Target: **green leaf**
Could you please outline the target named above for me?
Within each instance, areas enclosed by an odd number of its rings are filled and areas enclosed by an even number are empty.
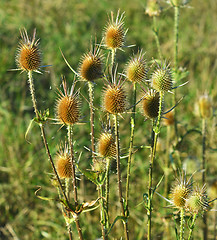
[[[111,226],[106,235],[108,236],[115,224],[118,220],[123,220],[121,221],[126,222],[127,221],[127,217],[121,216],[117,216],[114,220]]]
[[[78,165],[76,165],[79,171],[86,177],[91,181],[98,186],[99,185],[101,184],[98,182],[98,174],[96,172],[89,170],[83,170],[78,167]]]
[[[34,119],[32,119],[29,124],[25,134],[25,140],[30,144],[32,143],[27,140],[27,136],[32,126],[32,124],[34,121]]]
[[[45,197],[38,195],[38,192],[42,189],[41,186],[35,191],[35,195],[40,199],[47,201],[58,201],[58,199]]]

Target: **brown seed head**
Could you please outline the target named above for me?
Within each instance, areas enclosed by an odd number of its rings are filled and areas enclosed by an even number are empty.
[[[106,85],[104,92],[104,107],[106,111],[112,114],[115,114],[122,113],[125,111],[126,107],[126,96],[125,92],[123,88],[117,85]]]
[[[141,82],[146,80],[147,78],[147,70],[146,61],[144,58],[144,54],[142,54],[142,51],[136,55],[132,56],[126,67],[126,75],[128,80],[134,83],[137,82]]]
[[[56,160],[57,172],[60,178],[71,178],[72,176],[72,164],[70,158],[70,154],[69,154],[67,146],[65,146],[65,149],[61,149],[57,154],[56,156]]]
[[[103,76],[103,56],[101,53],[99,48],[97,47],[93,50],[95,51],[90,51],[90,52],[86,54],[82,57],[79,69],[80,76],[85,80],[87,81],[91,81],[91,82]]]
[[[70,94],[67,93],[66,82],[63,82],[64,89],[64,93],[63,94],[60,90],[59,93],[59,98],[57,99],[56,110],[57,121],[61,124],[66,125],[72,125],[79,121],[80,113],[80,103],[78,97],[78,93],[73,93],[74,87],[75,86],[73,86]]]
[[[174,125],[174,112],[172,111],[169,112],[164,115],[163,121],[166,126],[170,126]]]
[[[147,4],[146,11],[145,13],[149,15],[151,17],[155,16],[159,16],[161,11],[161,10],[158,0],[148,0]]]
[[[187,181],[186,182],[186,177],[187,176],[183,175],[180,180],[177,181],[177,183],[172,190],[171,195],[172,201],[175,207],[179,208],[183,208],[185,205],[187,197],[188,198],[192,191],[192,183],[190,182],[191,178]]]
[[[212,105],[210,97],[209,98],[208,94],[205,94],[201,96],[199,100],[199,105],[200,113],[202,118],[210,118],[212,114]]]
[[[173,85],[173,80],[172,73],[168,65],[165,67],[158,67],[154,72],[152,75],[151,82],[151,87],[157,91],[162,92],[166,92],[171,90]]]
[[[126,32],[124,29],[124,24],[123,20],[124,16],[124,13],[121,14],[120,19],[119,16],[119,10],[117,14],[116,20],[114,20],[113,12],[111,12],[111,19],[109,19],[109,21],[105,29],[104,34],[104,38],[105,44],[108,49],[117,49],[123,47],[125,40]]]
[[[41,64],[41,53],[38,46],[39,44],[39,39],[37,40],[35,40],[36,30],[34,30],[32,41],[28,36],[25,28],[22,32],[21,30],[21,40],[19,46],[17,50],[16,58],[15,58],[17,66],[19,70],[28,71],[34,71],[38,70]]]
[[[106,158],[111,158],[115,157],[116,153],[116,146],[114,138],[112,134],[108,132],[103,132],[105,133],[102,133],[99,139],[98,144],[98,152],[101,157]]]
[[[192,214],[197,213],[202,213],[209,208],[209,204],[205,186],[201,189],[198,187],[195,189],[191,196],[187,199],[186,204],[186,209]]]
[[[142,104],[143,113],[147,118],[152,119],[158,117],[159,107],[159,103],[160,97],[159,93],[151,89],[152,90],[147,91],[143,97]]]

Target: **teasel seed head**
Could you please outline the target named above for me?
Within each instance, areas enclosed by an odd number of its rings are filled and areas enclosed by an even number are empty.
[[[104,31],[104,36],[105,46],[109,49],[115,49],[122,48],[124,44],[125,40],[126,32],[127,32],[124,28],[124,20],[123,22],[124,16],[124,12],[122,13],[120,17],[119,18],[120,11],[118,11],[117,16],[115,21],[113,12],[111,12],[111,17]]]
[[[160,96],[159,92],[153,91],[155,90],[150,89],[149,91],[144,94],[142,101],[142,108],[144,116],[148,118],[149,119],[153,119],[157,117],[158,117],[159,107]]]
[[[199,105],[200,113],[202,118],[210,118],[212,114],[212,105],[211,100],[207,93],[206,93],[200,97],[199,100]]]
[[[106,160],[102,158],[100,158],[93,160],[93,162],[92,167],[93,171],[100,173],[104,173],[106,170]]]
[[[70,157],[70,153],[69,153],[67,145],[66,144],[64,148],[65,149],[61,148],[60,149],[56,156],[56,160],[57,172],[60,178],[71,178],[72,176],[72,165]]]
[[[84,54],[81,60],[79,70],[79,74],[83,80],[94,82],[93,81],[95,80],[102,77],[103,75],[103,55],[101,54],[100,47],[95,47],[95,49],[86,54]]]
[[[158,0],[148,0],[147,4],[146,11],[145,13],[149,15],[151,17],[155,16],[159,16],[161,11],[161,10]]]
[[[186,201],[186,200],[190,195],[192,191],[192,186],[191,179],[190,177],[188,181],[186,180],[186,176],[183,172],[183,174],[180,178],[180,180],[177,179],[177,183],[173,188],[171,194],[171,200],[173,204],[176,208],[181,208],[185,207]]]
[[[144,55],[141,50],[137,55],[132,56],[128,63],[125,70],[126,72],[126,76],[128,80],[134,83],[139,82],[145,81],[147,78],[147,69],[146,60],[144,59]]]
[[[37,40],[35,39],[36,35],[36,28],[34,31],[32,39],[29,38],[27,33],[26,29],[24,29],[20,31],[21,36],[21,40],[18,47],[17,52],[15,59],[18,69],[18,70],[27,71],[36,71],[40,68],[42,60],[41,56],[41,52],[38,45],[39,45],[39,39]]]
[[[172,111],[170,111],[164,115],[163,121],[165,126],[170,126],[174,125],[174,112]]]
[[[125,92],[123,88],[120,84],[116,85],[117,84],[109,84],[105,86],[104,91],[103,102],[104,100],[104,107],[106,111],[112,114],[116,114],[123,113],[126,109],[126,96]]]
[[[113,137],[112,133],[107,132],[103,132],[100,136],[98,143],[98,153],[100,157],[107,158],[111,158],[115,157],[116,153],[116,146],[114,137]]]
[[[158,66],[158,67],[153,73],[151,79],[151,87],[157,91],[162,92],[166,92],[172,90],[173,82],[173,78],[171,68],[170,70],[169,65],[165,65],[167,66]]]
[[[202,189],[201,190],[198,186],[191,195],[186,201],[186,206],[185,206],[188,211],[192,214],[197,213],[202,213],[208,209],[209,207],[208,196],[207,198],[206,189],[204,185]]]
[[[56,119],[59,124],[68,125],[72,125],[78,122],[79,121],[80,113],[80,103],[78,97],[78,92],[75,92],[74,94],[74,87],[75,85],[72,86],[70,94],[68,94],[67,89],[66,82],[64,79],[63,82],[64,93],[59,90],[59,98],[57,99],[56,108],[56,115],[57,119]]]

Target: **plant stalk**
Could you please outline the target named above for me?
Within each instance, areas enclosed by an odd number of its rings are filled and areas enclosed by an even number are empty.
[[[185,213],[184,208],[181,208],[180,213],[180,236],[179,240],[183,240],[184,238],[183,239],[184,229],[184,215]]]
[[[115,133],[116,149],[116,153],[117,169],[118,185],[119,195],[119,199],[121,207],[122,214],[125,218],[126,217],[128,216],[125,216],[125,212],[123,200],[122,189],[121,171],[120,166],[120,152],[119,139],[118,118],[117,114],[112,115],[114,116]],[[129,234],[128,225],[126,221],[123,221],[124,225],[125,239],[128,240],[129,238]]]
[[[105,211],[103,199],[103,196],[102,185],[98,185],[98,197],[101,198],[100,201],[100,210],[101,224],[101,228],[103,240],[107,240],[109,238],[106,235],[106,228],[105,224],[106,226]]]
[[[76,180],[75,167],[74,155],[73,142],[73,127],[72,125],[68,125],[67,127],[68,141],[70,149],[70,153],[72,169],[72,174],[73,188],[74,196],[75,206],[79,205],[78,204],[77,186]],[[83,236],[82,233],[78,216],[75,219],[76,227],[79,235],[79,239],[82,240],[83,240]]]
[[[148,232],[147,239],[149,240],[153,239],[151,238],[152,216],[152,210],[153,206],[152,201],[153,196],[152,187],[152,181],[153,169],[153,165],[156,153],[156,148],[157,144],[158,136],[160,132],[160,126],[162,111],[163,94],[164,93],[160,92],[159,106],[159,110],[156,124],[155,125],[153,120],[153,128],[152,132],[153,136],[152,140],[151,153],[149,164],[149,178],[148,197],[148,208],[147,212],[148,218]]]
[[[106,161],[107,164],[106,169],[106,174],[105,178],[106,176],[105,193],[105,199],[106,203],[105,210],[107,216],[106,217],[106,228],[109,229],[109,176],[110,162],[110,158],[107,158]]]
[[[158,29],[156,21],[156,16],[153,16],[153,31],[155,38],[156,43],[158,52],[160,59],[161,60],[163,60],[162,54],[160,46],[159,36],[158,33]]]
[[[188,239],[189,240],[193,239],[192,238],[193,231],[194,229],[197,216],[196,212],[193,217],[192,223],[190,229]]]

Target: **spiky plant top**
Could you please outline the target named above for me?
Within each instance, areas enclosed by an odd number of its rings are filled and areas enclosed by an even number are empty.
[[[200,96],[199,101],[199,105],[200,113],[202,118],[210,118],[212,114],[212,105],[211,100],[207,93],[203,94],[205,95]]]
[[[106,170],[106,160],[103,158],[97,158],[99,159],[94,159],[92,165],[93,172],[94,171],[100,173],[104,173]]]
[[[125,72],[126,70],[126,76],[128,80],[134,83],[137,82],[141,82],[146,80],[147,78],[147,69],[146,60],[144,59],[144,55],[141,51],[132,57],[131,58],[126,66]]]
[[[95,80],[102,77],[103,75],[103,55],[101,54],[100,47],[95,47],[95,48],[91,50],[88,53],[84,54],[81,60],[79,68],[79,74],[83,80],[94,82],[93,81]]]
[[[183,173],[180,177],[180,179],[177,179],[177,182],[173,188],[171,194],[171,201],[176,208],[184,208],[186,203],[187,198],[189,197],[192,192],[192,187],[191,176],[188,181],[186,178],[186,175]]]
[[[157,92],[152,89],[149,90],[149,91],[145,93],[145,94],[142,98],[142,109],[144,116],[148,118],[149,119],[153,119],[158,117],[159,108],[159,104],[160,98],[159,92]]]
[[[56,120],[59,124],[66,125],[72,125],[78,122],[79,121],[80,113],[80,103],[78,97],[78,92],[75,92],[74,94],[74,83],[73,85],[69,94],[68,95],[67,89],[66,82],[67,81],[63,80],[63,86],[64,92],[61,92],[59,89],[59,95],[58,93],[59,98],[57,100],[55,109],[56,113]]]
[[[39,43],[39,39],[36,40],[36,29],[34,30],[32,39],[29,38],[27,33],[26,29],[20,30],[21,38],[15,59],[18,69],[18,70],[27,71],[38,71],[41,64],[41,53],[39,47],[38,48]]]
[[[120,11],[118,11],[115,21],[113,12],[111,12],[111,17],[104,31],[104,36],[105,46],[109,49],[115,49],[122,48],[124,44],[125,40],[126,32],[127,32],[124,28],[124,20],[123,22],[124,16],[124,11],[119,18]]]
[[[172,90],[173,82],[173,78],[171,69],[168,67],[170,66],[165,64],[161,66],[158,66],[156,70],[153,73],[150,81],[151,83],[151,87],[157,91],[162,92],[166,92]]]
[[[64,146],[66,147],[60,147],[60,149],[56,156],[56,160],[57,172],[60,178],[71,178],[72,176],[72,166],[70,153],[69,153],[67,145]]]
[[[208,199],[206,192],[206,189],[205,184],[201,189],[197,186],[193,193],[191,195],[186,201],[186,206],[185,206],[188,211],[192,214],[197,213],[195,214],[202,213],[208,209],[209,208],[209,204]]]
[[[158,0],[148,0],[147,4],[146,11],[145,13],[149,15],[151,17],[155,16],[159,16],[161,11],[161,8],[160,8]]]
[[[107,82],[104,88],[103,101],[103,106],[107,112],[108,112],[115,115],[115,114],[119,114],[124,112],[126,109],[126,94],[123,88],[123,81],[121,84],[121,79],[120,77],[117,83],[116,76],[116,72],[113,77],[112,75],[112,82],[108,81]]]
[[[103,132],[100,136],[98,143],[98,153],[101,157],[106,158],[112,158],[116,156],[116,147],[115,140],[112,134],[112,133],[107,132]]]

